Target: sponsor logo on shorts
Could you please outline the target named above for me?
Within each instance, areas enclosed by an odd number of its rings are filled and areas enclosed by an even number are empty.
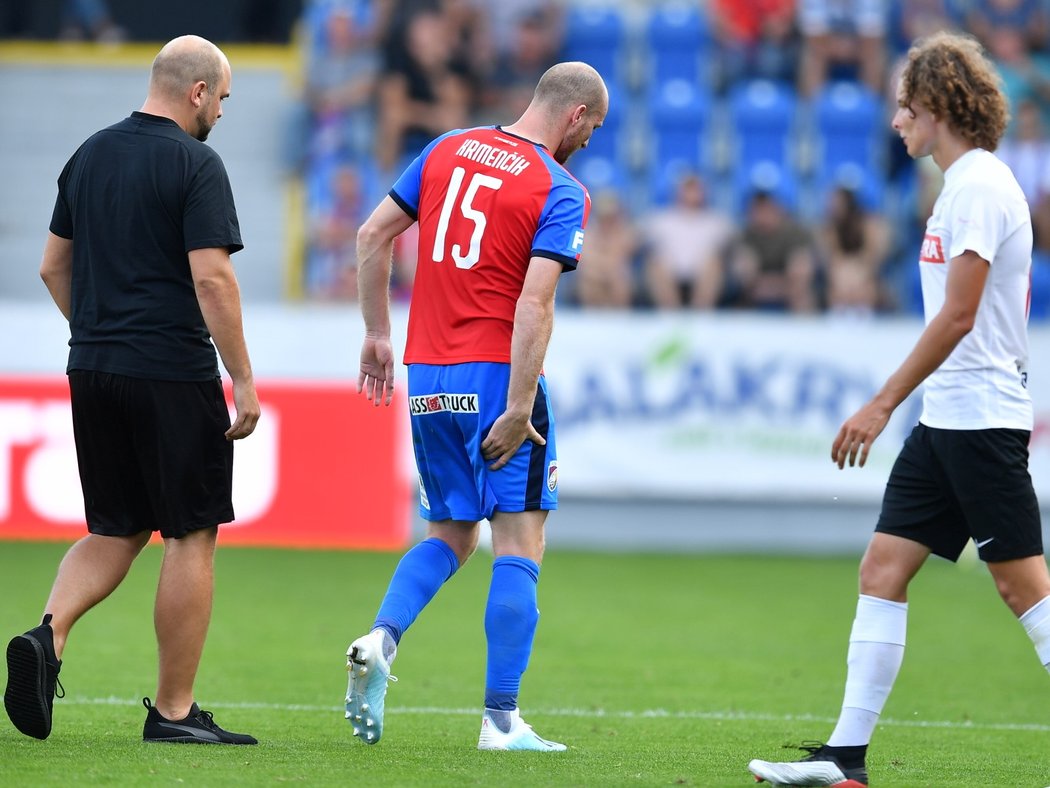
[[[410,411],[411,415],[424,415],[442,412],[461,413],[479,413],[478,402],[478,397],[477,393],[465,394],[438,393],[426,395],[413,396],[409,398]]]
[[[558,479],[558,472],[557,461],[550,461],[547,473],[547,487],[549,491],[553,493],[557,489]]]
[[[418,479],[420,498],[420,502],[424,509],[430,510],[429,502],[421,474]]]

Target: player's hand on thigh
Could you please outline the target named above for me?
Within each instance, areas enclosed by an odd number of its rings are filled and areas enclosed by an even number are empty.
[[[545,445],[546,441],[538,432],[527,417],[523,419],[505,411],[494,423],[482,444],[481,449],[484,458],[491,462],[489,469],[495,471],[505,466],[527,439],[538,445]]]

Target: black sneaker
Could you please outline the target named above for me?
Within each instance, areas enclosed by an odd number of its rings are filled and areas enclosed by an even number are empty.
[[[840,760],[841,750],[850,748],[833,748],[819,742],[804,743],[799,749],[809,752],[808,756],[797,762],[772,762],[760,760],[752,760],[749,764],[749,769],[759,782],[766,781],[778,786],[838,786],[842,788],[861,788],[869,783],[868,775],[862,760],[859,766],[846,767]]]
[[[203,710],[194,702],[187,716],[180,720],[169,720],[162,716],[148,697],[143,699],[143,704],[148,711],[143,731],[143,740],[149,742],[255,745],[258,741],[251,735],[228,732],[214,723],[212,712]]]
[[[52,618],[51,614],[45,614],[42,624],[14,638],[9,642],[6,653],[8,672],[8,681],[4,697],[5,709],[15,727],[24,734],[43,740],[51,734],[52,726],[53,698],[64,696],[64,691],[58,678],[61,666],[54,649],[54,635],[50,622]]]

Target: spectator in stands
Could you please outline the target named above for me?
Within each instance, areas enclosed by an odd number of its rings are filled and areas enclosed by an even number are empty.
[[[745,226],[732,242],[727,261],[727,302],[732,307],[805,313],[816,312],[819,302],[816,285],[816,263],[811,232],[791,216],[774,194],[757,190],[751,197]]]
[[[898,0],[891,3],[889,26],[887,34],[887,45],[894,56],[904,55],[914,41],[939,31],[962,26],[956,0]],[[891,94],[895,89],[896,81],[890,88]],[[890,103],[895,106],[895,97]]]
[[[1026,43],[1026,31],[1021,28],[1003,26],[990,31],[988,38],[983,40],[1001,76],[1004,90],[1011,110],[1015,112],[1022,101],[1031,100],[1043,108],[1043,125],[1050,128],[1050,57],[1044,54],[1031,52]]]
[[[611,189],[596,193],[593,197],[586,242],[577,271],[571,282],[575,289],[574,296],[580,306],[592,308],[628,308],[633,304],[635,290],[634,270],[639,247],[639,234],[618,193]]]
[[[648,298],[655,307],[662,309],[696,308],[705,309],[717,306],[722,292],[723,279],[722,254],[734,231],[730,217],[708,204],[705,185],[697,173],[688,171],[679,176],[672,204],[655,210],[643,219],[644,245],[644,275]]]
[[[754,0],[750,2],[739,2],[735,0],[711,0],[710,11],[718,52],[717,62],[720,73],[716,76],[717,88],[723,93],[731,84],[748,79],[767,79],[794,85],[798,77],[800,61],[800,41],[795,20],[795,0]]]
[[[1001,141],[996,153],[1001,160],[1009,166],[1022,189],[1029,204],[1034,210],[1042,196],[1044,175],[1050,172],[1050,138],[1047,137],[1038,105],[1030,99],[1024,99],[1015,108],[1016,115],[1009,135]]]
[[[380,0],[383,8],[379,16],[381,24],[379,39],[384,72],[404,72],[413,58],[410,41],[410,30],[416,17],[431,14],[441,18],[444,30],[441,36],[447,47],[445,54],[449,67],[466,81],[473,100],[484,78],[490,73],[494,57],[494,47],[487,34],[489,6],[477,0]]]
[[[534,10],[517,19],[509,48],[497,53],[493,70],[482,91],[481,106],[483,113],[497,118],[518,117],[531,100],[535,85],[544,72],[557,62],[562,43],[552,17],[541,10]]]
[[[437,10],[446,21],[452,41],[452,61],[468,78],[475,93],[480,91],[482,83],[493,69],[497,53],[493,42],[489,36],[489,14],[493,5],[479,0],[438,0]]]
[[[516,37],[521,20],[528,18],[539,20],[543,27],[549,31],[552,43],[559,45],[564,40],[565,3],[561,0],[500,0],[486,4],[486,37],[491,43],[496,58],[505,57],[514,50]]]
[[[372,147],[372,129],[374,125],[374,100],[379,68],[379,57],[373,42],[374,29],[355,14],[350,7],[341,4],[332,6],[316,39],[308,43],[307,60],[302,104],[295,122],[296,146],[293,163],[298,164],[338,157],[354,157],[366,155]]]
[[[966,29],[988,45],[997,32],[1003,30],[1019,31],[1024,49],[1042,50],[1046,48],[1050,29],[1047,6],[1043,0],[970,0],[966,4],[966,9],[964,17]]]
[[[811,96],[818,92],[829,77],[858,79],[875,91],[882,90],[885,65],[885,37],[888,18],[887,0],[799,0],[798,19],[803,41],[799,89],[804,96]]]
[[[863,209],[854,190],[840,185],[829,194],[826,218],[817,234],[817,245],[827,278],[827,305],[830,312],[863,315],[870,315],[887,304],[887,299],[881,290],[881,273],[889,248],[889,228],[883,216]]]
[[[405,58],[388,64],[380,79],[376,156],[379,166],[385,171],[392,170],[406,159],[417,155],[432,138],[446,131],[467,125],[470,102],[470,84],[466,71],[452,59],[453,41],[446,19],[439,13],[427,10],[417,13],[408,20],[405,32]]]
[[[320,299],[343,300],[357,300],[356,236],[363,219],[364,204],[360,177],[355,167],[345,164],[334,169],[331,178],[330,199],[316,208],[309,222],[305,275],[306,292],[309,296]]]
[[[106,0],[64,0],[62,11],[62,27],[59,33],[60,38],[66,40],[79,40],[84,39],[106,43],[119,43],[126,38],[126,31],[115,22]]]

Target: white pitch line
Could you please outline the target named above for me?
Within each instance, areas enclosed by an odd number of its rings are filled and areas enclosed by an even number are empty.
[[[735,721],[794,722],[835,724],[836,718],[805,714],[775,714],[751,712],[717,711],[669,711],[660,709],[636,711],[624,710],[611,711],[603,709],[544,709],[530,708],[530,712],[538,715],[601,719],[670,719],[703,720],[731,722]],[[1050,724],[1030,723],[992,723],[925,720],[902,720],[887,718],[879,720],[879,725],[912,728],[954,729],[967,730],[1050,732]],[[344,713],[344,707],[306,704],[288,704],[257,702],[208,702],[204,704],[211,708],[323,713]],[[398,714],[478,716],[480,709],[466,708],[388,706],[386,711]],[[86,698],[73,696],[62,699],[61,704],[80,705],[139,706],[142,700],[113,697]]]

